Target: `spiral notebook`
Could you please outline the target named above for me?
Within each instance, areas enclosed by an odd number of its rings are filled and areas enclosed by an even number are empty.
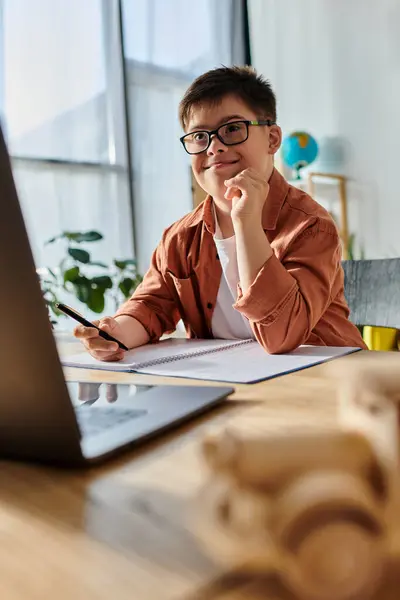
[[[255,340],[202,340],[170,339],[154,344],[149,344],[127,352],[121,362],[108,362],[98,361],[85,352],[62,359],[63,366],[126,372],[134,372],[143,374],[237,383],[254,383],[313,366],[360,350],[354,347],[328,347],[302,346],[289,354],[269,355]]]

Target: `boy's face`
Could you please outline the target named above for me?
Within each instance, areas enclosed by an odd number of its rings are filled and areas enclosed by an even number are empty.
[[[222,143],[215,134],[208,149],[196,155],[191,155],[192,167],[196,180],[205,191],[216,199],[223,200],[226,189],[224,181],[233,177],[247,168],[252,168],[268,180],[273,170],[273,157],[279,148],[281,141],[281,130],[277,125],[267,126],[255,126],[250,125],[248,139],[242,143],[232,146],[228,146]],[[186,128],[187,133],[199,130],[214,130],[223,124],[235,121],[246,120],[256,120],[260,118],[238,97],[230,95],[222,99],[220,103],[216,105],[207,104],[196,106],[192,109],[191,116]]]

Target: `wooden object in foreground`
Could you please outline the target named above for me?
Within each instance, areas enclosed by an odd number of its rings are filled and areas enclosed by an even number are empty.
[[[399,472],[398,425],[396,396],[400,391],[400,361],[397,357],[390,368],[386,368],[386,375],[382,376],[381,361],[352,361],[347,372],[330,370],[344,382],[339,387],[339,427],[336,432],[311,434],[299,431],[297,435],[285,436],[246,437],[227,431],[221,435],[207,438],[203,445],[203,453],[210,470],[209,479],[196,501],[194,520],[196,533],[209,553],[226,567],[258,573],[275,572],[295,595],[303,600],[365,600],[373,596],[384,578],[386,566],[399,555]]]

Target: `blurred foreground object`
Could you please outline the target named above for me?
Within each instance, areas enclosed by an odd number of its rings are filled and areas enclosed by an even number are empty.
[[[330,375],[339,379],[338,415],[340,424],[336,432],[311,433],[301,432],[288,436],[245,437],[228,432],[204,439],[202,451],[210,470],[210,478],[195,501],[193,525],[199,538],[209,553],[227,568],[257,573],[275,572],[292,592],[301,600],[366,600],[375,593],[390,562],[398,558],[400,542],[398,415],[397,400],[400,396],[400,357],[353,359],[346,364],[328,365]]]

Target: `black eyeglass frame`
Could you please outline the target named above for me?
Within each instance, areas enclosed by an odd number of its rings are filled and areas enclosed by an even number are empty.
[[[213,135],[216,135],[217,137],[224,145],[229,146],[238,145],[245,142],[248,138],[249,134],[249,126],[273,126],[277,123],[269,119],[265,120],[245,120],[231,121],[220,125],[217,129],[209,131],[207,130],[197,130],[190,132],[179,138],[186,152],[191,155],[195,155],[200,154],[208,149],[211,144]],[[219,133],[220,129],[228,125],[235,124],[240,124],[246,124],[246,130],[247,130],[245,139],[241,140],[241,141],[228,144],[222,139]],[[207,146],[203,149],[197,152],[189,152],[185,145],[185,138],[186,138],[196,133],[204,133],[208,135],[208,141]]]

